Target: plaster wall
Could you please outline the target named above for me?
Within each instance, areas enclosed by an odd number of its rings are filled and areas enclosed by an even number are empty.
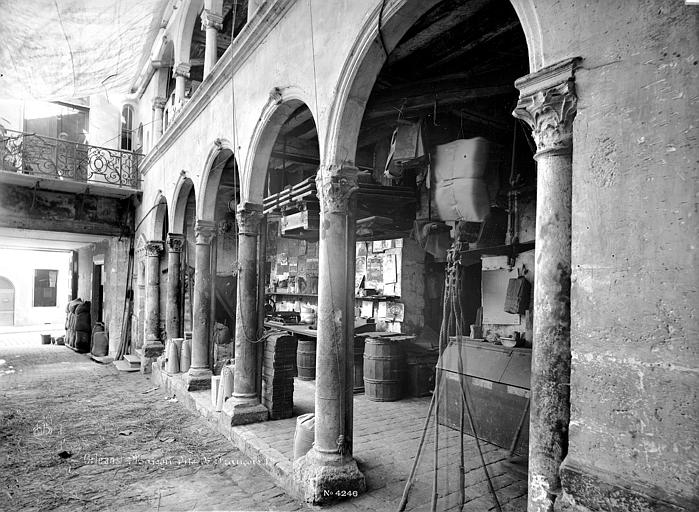
[[[130,217],[128,200],[124,200],[87,194],[82,194],[34,189],[26,187],[5,184],[0,189],[0,226],[13,228],[95,234],[100,235],[119,235],[122,231],[129,232]]]
[[[15,290],[14,326],[40,325],[48,323],[63,324],[65,320],[65,307],[70,298],[70,264],[71,252],[54,252],[0,249],[0,275],[9,279],[13,283]],[[56,286],[56,307],[34,307],[34,277],[36,269],[58,270]]]
[[[111,356],[115,353],[122,335],[124,302],[127,285],[126,279],[128,267],[128,258],[129,240],[125,237],[121,239],[114,237],[100,242],[82,247],[78,251],[78,296],[85,301],[88,300],[92,301],[91,318],[93,327],[96,320],[95,311],[95,297],[93,297],[93,266],[95,262],[103,261],[104,286],[103,320],[109,339],[109,351]]]
[[[576,75],[578,111],[574,127],[572,249],[572,365],[570,442],[568,460],[568,487],[579,503],[593,509],[607,504],[583,483],[595,478],[632,488],[694,509],[699,468],[697,405],[698,346],[696,256],[697,235],[696,208],[698,146],[697,141],[697,98],[699,94],[698,7],[658,1],[610,2],[594,1],[579,6],[557,1],[548,8],[539,8],[542,26],[557,27],[545,34],[545,58],[548,64],[573,55],[584,59]],[[622,501],[616,505],[626,510],[648,510]]]

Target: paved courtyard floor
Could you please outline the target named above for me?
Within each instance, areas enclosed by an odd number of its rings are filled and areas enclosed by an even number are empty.
[[[180,511],[192,510],[273,511],[304,510],[305,506],[287,495],[269,477],[259,465],[255,464],[201,418],[167,397],[140,373],[119,373],[112,364],[102,365],[63,346],[41,345],[39,333],[0,334],[0,511],[59,511],[94,510],[139,511],[143,510]]]
[[[204,391],[176,399],[162,387],[156,387],[153,376],[118,372],[112,364],[102,365],[63,346],[41,345],[39,333],[0,334],[0,510],[162,510],[223,510],[232,511],[303,510],[307,507],[284,490],[290,473],[296,418],[223,429],[210,403],[210,392]],[[326,507],[334,511],[396,511],[416,453],[430,398],[415,398],[392,402],[374,402],[355,394],[354,415],[354,454],[367,480],[367,492],[356,498]],[[482,442],[485,460],[503,512],[517,512],[526,510],[526,480],[507,473],[501,463],[506,457],[505,450]],[[438,510],[457,510],[459,433],[440,426],[439,443]],[[473,438],[464,436],[465,511],[480,512],[495,510]],[[434,427],[430,429],[406,511],[430,511],[434,458]],[[295,381],[295,415],[313,410],[314,383]],[[262,458],[274,463],[271,477]]]

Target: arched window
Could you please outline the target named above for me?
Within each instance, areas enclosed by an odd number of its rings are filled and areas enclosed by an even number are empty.
[[[121,115],[121,149],[131,151],[133,150],[133,127],[134,111],[132,105],[124,105]]]

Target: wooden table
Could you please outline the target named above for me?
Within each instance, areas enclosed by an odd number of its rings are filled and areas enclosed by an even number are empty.
[[[265,321],[263,326],[277,329],[286,331],[291,333],[309,337],[316,338],[317,340],[317,329],[311,329],[309,325],[301,324],[285,324],[280,322],[270,321]]]

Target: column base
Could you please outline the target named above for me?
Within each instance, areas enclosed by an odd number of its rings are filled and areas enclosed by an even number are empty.
[[[240,402],[230,397],[223,405],[222,416],[222,420],[227,425],[234,426],[261,422],[269,419],[269,413],[266,407],[258,403]]]
[[[211,388],[211,378],[213,374],[209,368],[190,368],[185,376],[186,390],[191,391],[209,389]]]
[[[355,460],[349,456],[344,456],[337,454],[319,454],[313,447],[306,455],[294,461],[293,468],[294,482],[299,494],[303,496],[305,501],[314,505],[326,503],[342,499],[350,499],[355,498],[366,490],[365,477],[359,470]]]
[[[152,363],[156,361],[164,352],[164,345],[158,341],[148,341],[141,347],[141,363],[140,372],[143,374],[149,374],[152,370]]]

